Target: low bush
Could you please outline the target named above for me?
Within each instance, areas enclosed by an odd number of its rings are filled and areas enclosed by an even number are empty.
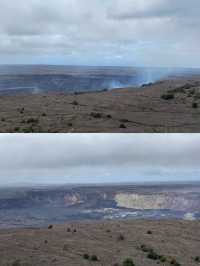
[[[89,255],[85,253],[83,256],[84,259],[89,260]]]
[[[14,263],[10,264],[13,266],[21,266],[21,263],[19,259],[18,259],[12,262]]]
[[[92,255],[90,256],[89,254],[85,253],[84,255],[83,253],[83,258],[86,260],[94,261],[98,261],[98,257],[96,255]]]
[[[177,260],[173,258],[172,260],[171,258],[170,264],[174,266],[181,266],[181,264],[176,261]]]
[[[15,127],[14,130],[14,132],[19,132],[20,130],[20,128],[19,127]]]
[[[120,124],[119,128],[124,129],[128,128],[125,126],[127,125],[122,124]]]
[[[192,108],[197,109],[198,107],[198,103],[194,102],[192,104]]]
[[[25,109],[24,107],[19,110],[19,111],[22,115],[24,113]]]
[[[23,132],[26,133],[33,133],[34,131],[34,129],[32,125],[29,127],[27,127],[23,129]]]
[[[38,123],[40,121],[36,118],[29,118],[29,120],[28,118],[26,122],[29,124],[31,123],[34,124]]]
[[[92,255],[90,258],[91,261],[98,261],[98,257],[96,255]]]
[[[151,250],[151,252],[150,250],[147,256],[147,258],[154,260],[158,260],[160,257],[155,251]]]
[[[130,258],[128,258],[123,261],[123,266],[135,266],[135,265],[132,259]]]
[[[166,262],[167,261],[166,257],[165,257],[161,255],[159,259],[160,259],[161,262]]]
[[[75,100],[70,104],[77,106],[80,104]]]
[[[93,118],[97,118],[98,119],[102,118],[102,114],[100,113],[91,112],[91,114],[90,114]]]
[[[166,100],[171,100],[175,98],[174,95],[175,94],[169,93],[161,95],[161,99]]]
[[[125,239],[124,235],[120,234],[117,238],[117,240],[121,241],[125,240]]]

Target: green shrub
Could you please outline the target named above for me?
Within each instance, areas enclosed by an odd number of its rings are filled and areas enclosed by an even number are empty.
[[[195,262],[200,262],[200,257],[198,256],[197,256],[194,258]]]
[[[91,112],[90,116],[92,116],[94,118],[98,119],[102,118],[102,114],[100,113]]]
[[[10,264],[13,266],[21,266],[20,260],[18,259],[12,262],[14,263]]]
[[[120,234],[117,238],[117,240],[121,241],[125,240],[125,239],[124,235]]]
[[[135,266],[135,265],[132,259],[130,258],[128,258],[123,261],[123,266]]]
[[[177,260],[173,258],[172,260],[171,258],[170,264],[176,266],[181,266],[181,264],[176,261]]]
[[[175,94],[169,93],[161,95],[161,98],[164,100],[171,100],[175,98],[174,95]]]
[[[14,130],[14,132],[19,132],[20,130],[20,128],[19,127],[15,127]]]
[[[197,109],[198,107],[198,103],[194,102],[192,104],[192,108]]]
[[[128,128],[125,126],[127,125],[122,124],[120,124],[119,128],[124,129]]]
[[[162,262],[166,262],[167,261],[166,257],[165,257],[161,255],[162,256],[159,256],[160,261]]]
[[[70,104],[77,106],[80,104],[75,100]]]
[[[89,260],[89,255],[85,253],[83,256],[84,259]]]
[[[34,131],[34,129],[32,125],[31,126],[23,129],[23,132],[26,133],[33,133]]]
[[[147,258],[154,260],[158,260],[159,259],[159,255],[154,251],[153,250],[149,251],[149,252],[147,256]]]
[[[22,115],[24,113],[25,109],[24,107],[19,110],[19,111]]]
[[[40,121],[36,118],[29,118],[29,120],[28,118],[26,122],[29,124],[32,123],[32,124],[36,124]]]
[[[98,261],[98,257],[96,255],[92,255],[90,258],[91,261]]]

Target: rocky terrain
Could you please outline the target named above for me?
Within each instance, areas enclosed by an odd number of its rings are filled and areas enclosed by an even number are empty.
[[[123,221],[71,223],[60,225],[50,225],[46,228],[40,229],[24,229],[0,230],[0,266],[47,266],[63,266],[67,265],[76,266],[90,265],[103,266],[153,266],[158,265],[168,266],[172,265],[179,266],[198,266],[200,259],[199,247],[200,231],[200,221],[154,221],[142,220],[130,221]]]
[[[172,75],[167,78],[158,68],[149,74],[143,70],[139,75],[135,69],[127,68],[122,69],[118,68],[79,68],[67,67],[47,68],[37,67],[29,69],[25,66],[18,69],[9,68],[9,72],[6,68],[0,68],[0,132],[23,132],[27,133],[36,132],[121,132],[180,132],[200,132],[200,114],[199,110],[200,102],[200,76],[198,71],[194,73],[188,72],[181,75],[176,74]],[[109,88],[128,87],[119,89],[109,90]],[[153,80],[153,83],[146,83]],[[141,86],[144,81],[145,85]]]
[[[36,132],[117,132],[180,132],[200,132],[200,114],[199,110],[200,102],[200,77],[190,80],[168,80],[147,85],[141,88],[116,89],[111,91],[69,94],[64,92],[53,92],[34,94],[8,94],[0,96],[0,132],[23,132],[27,133]]]

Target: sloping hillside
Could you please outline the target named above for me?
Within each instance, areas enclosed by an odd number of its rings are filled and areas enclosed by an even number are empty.
[[[92,265],[101,266],[129,266],[134,264],[122,264],[128,258],[132,259],[135,266],[153,266],[158,265],[168,266],[172,265],[191,266],[198,266],[200,253],[199,249],[200,229],[200,222],[172,221],[147,221],[140,221],[89,223],[80,224],[76,223],[67,224],[59,226],[51,226],[47,229],[8,230],[0,231],[0,265],[5,266],[9,265],[16,266],[24,265],[29,266],[67,266],[65,265],[76,266]]]

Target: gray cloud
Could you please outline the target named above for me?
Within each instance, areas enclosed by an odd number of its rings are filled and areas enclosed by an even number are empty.
[[[198,8],[197,10],[198,2],[195,0],[190,1],[175,0],[177,1],[169,0],[149,0],[148,2],[144,0],[137,0],[133,1],[131,0],[127,0],[125,5],[123,0],[116,0],[114,7],[110,8],[110,15],[113,15],[113,18],[118,19],[135,19],[142,18],[140,19],[158,18],[162,19],[163,18],[173,18],[178,19],[182,18],[186,20],[189,19],[199,18],[198,13]]]
[[[1,7],[0,14],[0,54],[1,62],[12,62],[23,63],[23,61],[36,62],[38,56],[47,62],[60,63],[62,57],[62,62],[67,64],[78,63],[109,65],[115,64],[144,65],[198,66],[200,66],[197,55],[200,51],[199,45],[200,37],[200,20],[199,16],[200,4],[198,0],[193,0],[189,1],[185,0],[111,0],[59,0],[55,1],[51,0],[44,1],[36,0],[20,0],[16,1],[6,0],[0,0]]]
[[[10,184],[31,183],[29,184],[40,183],[67,183],[102,182],[145,181],[188,180],[193,179],[200,180],[199,155],[200,157],[200,135],[168,134],[164,135],[127,134],[126,136],[118,134],[77,134],[27,135],[10,135],[0,135],[0,181],[1,185]]]

